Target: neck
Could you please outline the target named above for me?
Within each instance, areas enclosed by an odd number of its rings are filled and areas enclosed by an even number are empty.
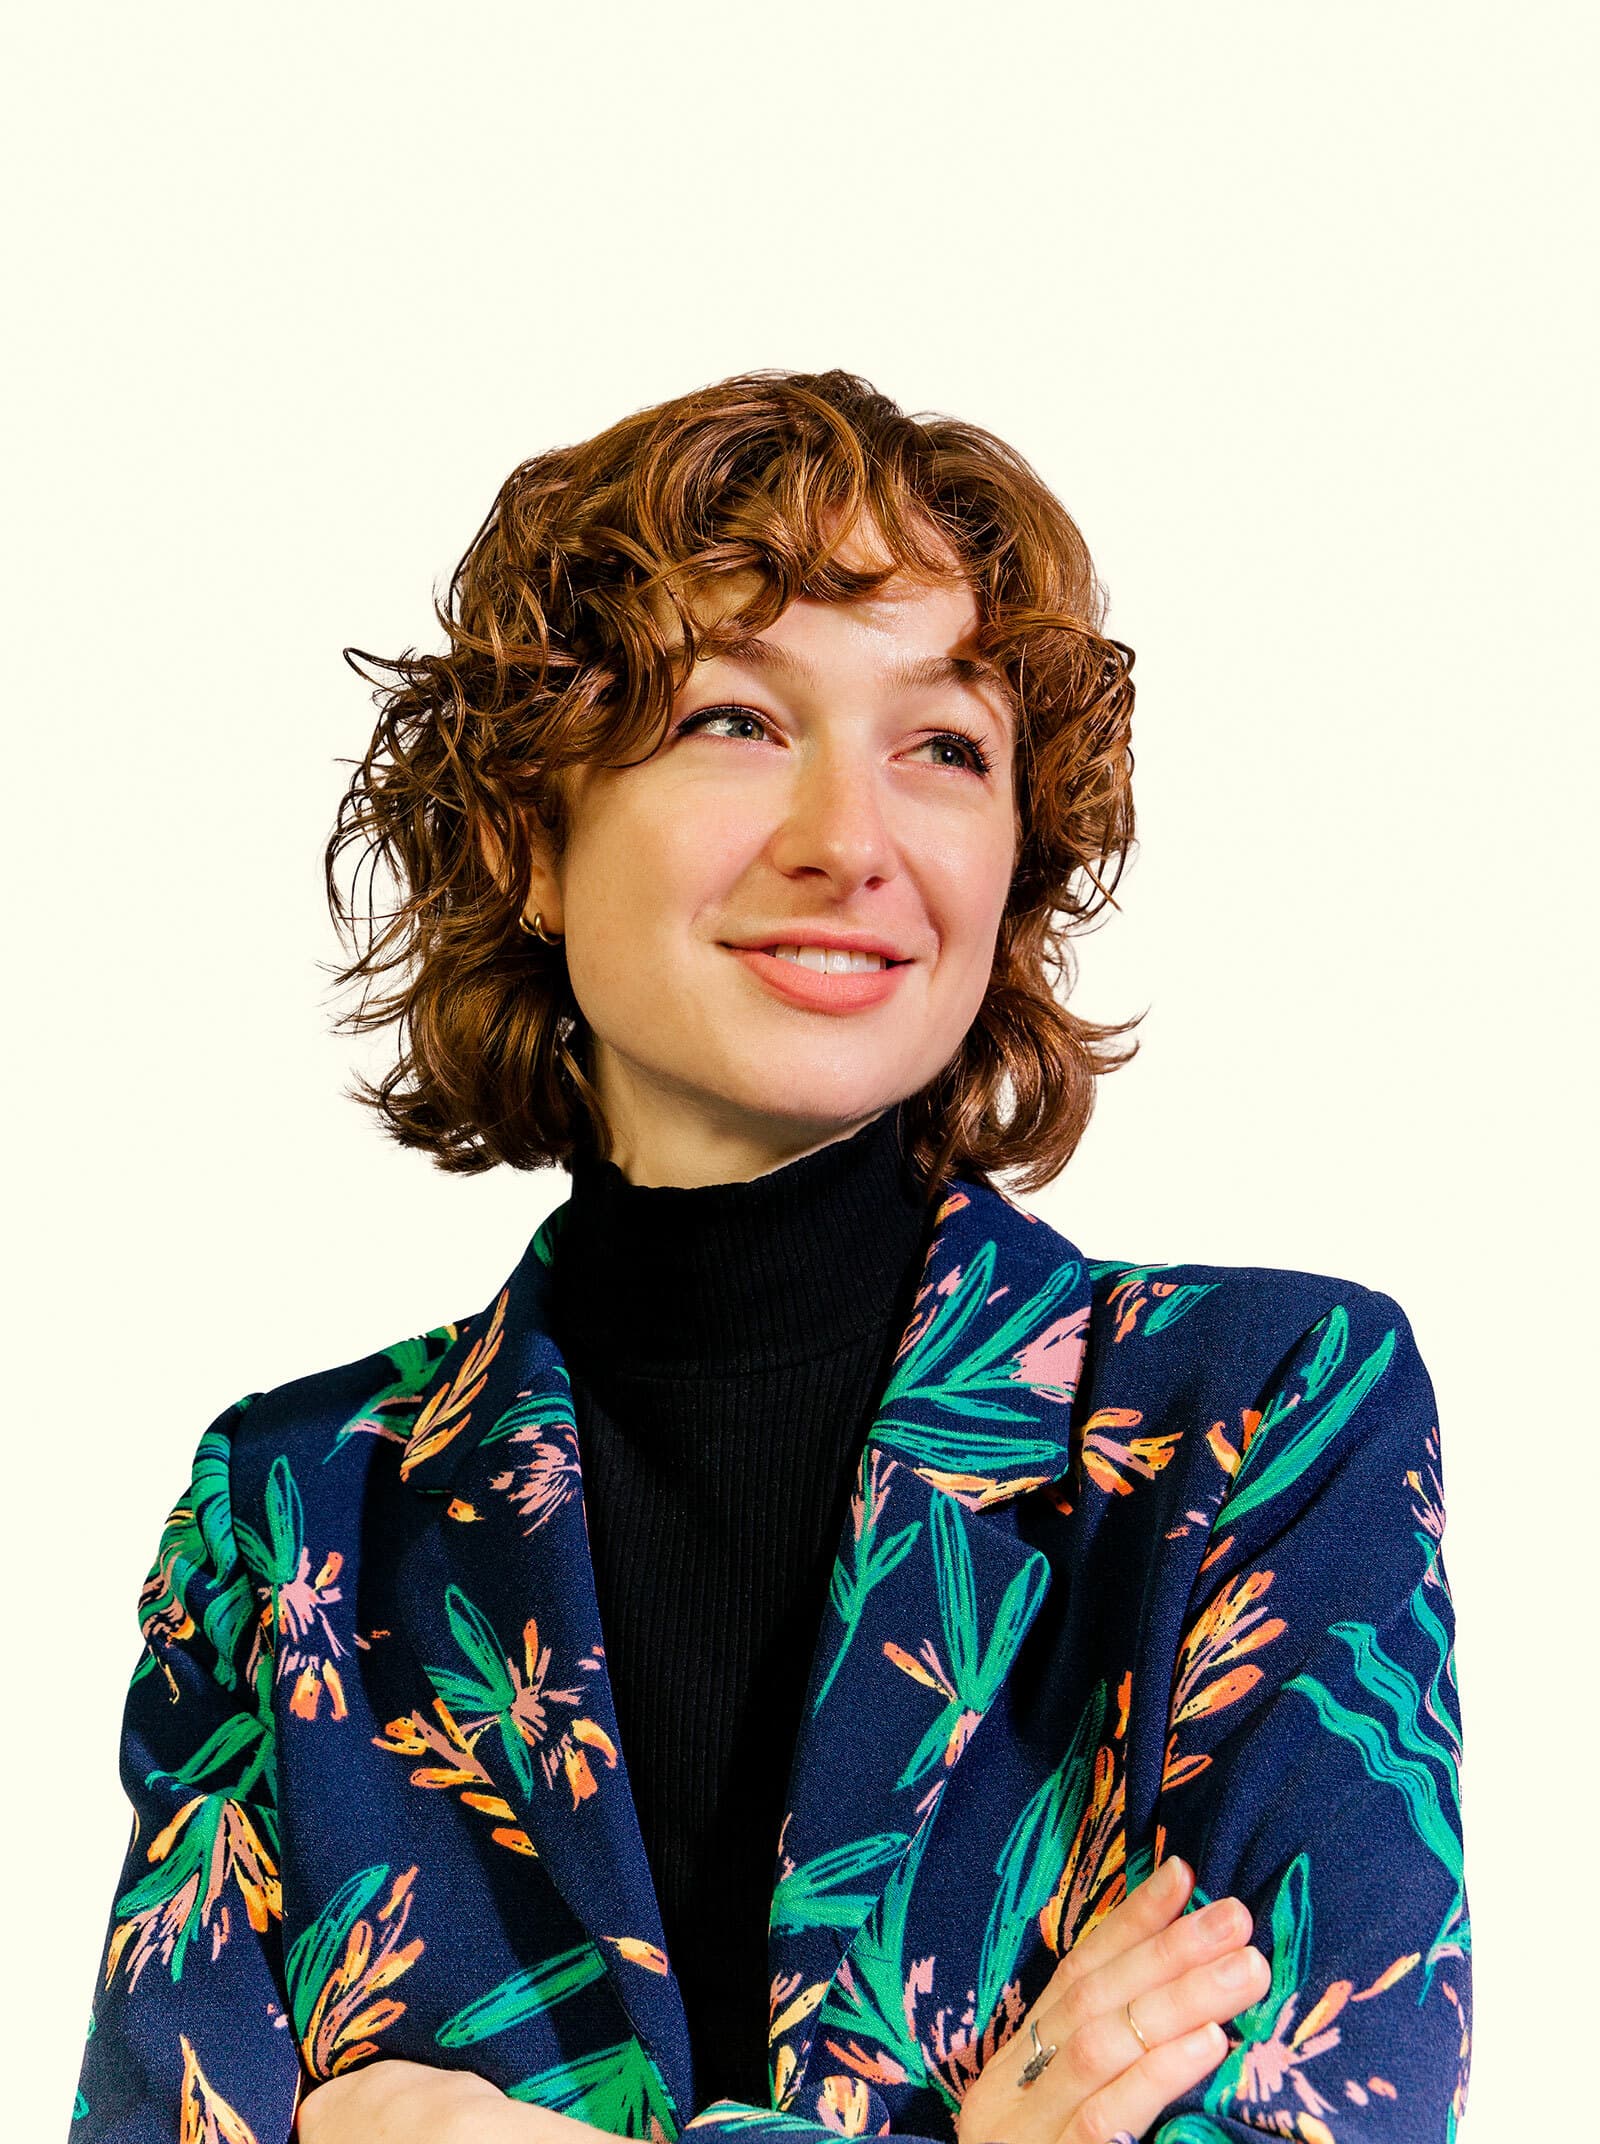
[[[704,1094],[662,1087],[651,1076],[603,1043],[597,1043],[592,1077],[610,1130],[610,1158],[630,1183],[647,1188],[692,1188],[752,1180],[854,1135],[875,1117],[899,1107],[895,1101],[846,1119],[777,1115],[713,1101]]]
[[[556,1244],[551,1310],[559,1344],[576,1364],[621,1364],[644,1376],[740,1374],[838,1348],[889,1319],[932,1226],[925,1192],[901,1148],[899,1111],[891,1109],[851,1134],[745,1180],[687,1186],[633,1184],[617,1164],[580,1150],[572,1164],[572,1193]]]

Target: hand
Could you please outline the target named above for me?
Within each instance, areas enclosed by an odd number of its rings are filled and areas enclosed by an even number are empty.
[[[1228,2040],[1221,2023],[1262,1997],[1271,1980],[1264,1956],[1247,1942],[1252,1922],[1237,1898],[1220,1899],[1197,1915],[1182,1914],[1194,1881],[1186,1863],[1171,1857],[1064,1957],[1021,2026],[989,2060],[963,2099],[957,2123],[958,2144],[1108,2144],[1142,2135],[1174,2099],[1210,2073],[1227,2053]],[[1019,2074],[1034,2055],[1030,2024],[1037,2024],[1041,2045],[1057,2047],[1056,2056],[1032,2085],[1019,2086]],[[1124,2004],[1129,2002],[1148,2053],[1128,2025]]]
[[[296,2132],[300,2144],[601,2144],[617,2144],[608,2134],[557,2112],[514,2101],[477,2074],[395,2059],[383,2059],[317,2086],[300,2104]]]

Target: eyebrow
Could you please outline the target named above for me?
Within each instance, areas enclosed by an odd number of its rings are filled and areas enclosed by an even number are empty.
[[[1010,695],[1006,678],[996,665],[985,660],[946,654],[901,659],[887,673],[889,684],[904,689],[924,689],[954,684],[969,688],[987,685],[998,687],[1009,705]],[[817,674],[812,664],[782,645],[749,635],[712,649],[712,658],[723,656],[758,669],[767,669],[814,683]]]

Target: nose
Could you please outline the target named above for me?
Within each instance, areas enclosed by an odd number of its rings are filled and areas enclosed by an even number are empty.
[[[847,894],[861,884],[893,876],[899,867],[894,835],[886,817],[876,769],[867,753],[835,745],[807,754],[794,776],[789,805],[771,845],[772,862],[787,875],[822,874],[839,894]]]

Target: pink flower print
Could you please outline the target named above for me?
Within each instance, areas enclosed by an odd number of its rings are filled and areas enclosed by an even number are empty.
[[[1055,1320],[1034,1337],[1016,1356],[1016,1378],[1040,1396],[1061,1404],[1070,1403],[1076,1393],[1084,1358],[1089,1310],[1087,1303],[1066,1317]]]
[[[867,2085],[847,2076],[835,2074],[825,2078],[817,2089],[814,2100],[817,2121],[845,2136],[866,2135],[871,2112],[870,2096]]]
[[[281,1639],[277,1665],[277,1677],[297,1676],[289,1707],[299,1718],[316,1719],[324,1688],[329,1696],[332,1719],[345,1719],[348,1710],[340,1673],[334,1662],[346,1654],[326,1614],[329,1606],[342,1600],[342,1589],[335,1583],[344,1562],[341,1552],[330,1551],[313,1579],[310,1575],[309,1549],[301,1547],[295,1576],[276,1587],[276,1616]]]
[[[1288,2085],[1310,2117],[1319,2118],[1333,2111],[1333,2103],[1322,2097],[1301,2073],[1302,2064],[1340,2044],[1340,2030],[1330,2023],[1350,1994],[1350,1982],[1334,1982],[1298,2028],[1290,2033],[1300,1998],[1297,1991],[1287,1996],[1275,2019],[1272,2038],[1248,2045],[1242,2050],[1239,2096],[1255,2104],[1265,2105]]]
[[[524,1532],[530,1535],[549,1520],[580,1490],[581,1480],[576,1425],[566,1425],[560,1442],[543,1434],[537,1427],[520,1430],[509,1441],[521,1449],[515,1461],[489,1483],[494,1491],[506,1495],[525,1523]]]

